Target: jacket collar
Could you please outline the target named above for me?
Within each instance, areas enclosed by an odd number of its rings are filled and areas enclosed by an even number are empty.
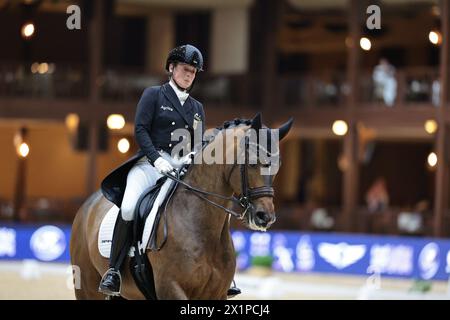
[[[192,127],[192,123],[190,123],[188,116],[186,111],[187,103],[191,103],[190,99],[191,99],[190,95],[185,102],[185,107],[182,106],[175,92],[169,83],[165,83],[162,87],[164,95],[165,95],[175,108],[180,114],[188,125],[190,127]]]

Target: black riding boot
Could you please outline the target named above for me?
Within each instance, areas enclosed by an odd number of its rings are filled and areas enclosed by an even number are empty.
[[[236,295],[241,294],[241,289],[239,288],[235,285],[235,281],[233,279],[233,285],[228,289],[227,296],[228,299],[235,297]]]
[[[132,221],[126,221],[122,219],[120,210],[118,216],[114,229],[111,248],[110,261],[110,267],[102,278],[99,288],[99,291],[107,295],[111,295],[116,296],[120,295],[121,285],[121,280],[120,270],[124,261],[128,254],[131,244],[131,233]]]

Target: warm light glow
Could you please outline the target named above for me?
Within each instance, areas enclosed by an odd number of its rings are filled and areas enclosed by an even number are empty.
[[[130,147],[130,144],[128,140],[129,139],[123,138],[121,139],[120,139],[117,145],[118,149],[121,153],[127,153]]]
[[[23,139],[20,133],[19,132],[15,134],[13,139],[13,143],[15,147],[18,150],[20,144],[22,143]]]
[[[38,68],[38,72],[41,74],[42,74],[46,73],[49,69],[49,67],[47,63],[41,63]]]
[[[442,40],[441,34],[437,31],[430,31],[429,36],[429,40],[432,44],[437,45],[441,44]]]
[[[432,152],[428,155],[427,161],[429,166],[431,167],[435,167],[437,163],[437,157],[436,153]]]
[[[35,31],[35,27],[33,23],[27,23],[25,24],[24,24],[21,30],[22,35],[24,38],[28,38],[32,36],[33,35]]]
[[[122,129],[125,125],[125,120],[123,116],[119,114],[111,114],[107,119],[107,125],[109,129],[113,130],[117,130]]]
[[[22,142],[19,147],[18,150],[19,155],[25,158],[26,157],[28,156],[30,150],[28,144],[24,142]]]
[[[66,116],[65,123],[67,128],[72,131],[76,130],[79,124],[79,117],[78,115],[74,113],[71,113]]]
[[[437,17],[441,16],[440,15],[440,9],[438,5],[434,5],[433,7],[432,5],[431,11],[432,15],[436,16]]]
[[[38,72],[39,68],[39,64],[40,63],[36,62],[32,64],[31,67],[31,72],[34,74]]]
[[[342,120],[337,120],[333,123],[332,128],[332,130],[334,134],[339,136],[343,136],[347,133],[348,129],[348,126],[346,122]]]
[[[427,120],[425,123],[424,127],[426,132],[429,134],[434,134],[437,130],[438,126],[436,121],[434,120]]]
[[[370,40],[368,38],[364,37],[363,36],[360,40],[360,45],[363,50],[368,51],[370,50],[372,45]]]

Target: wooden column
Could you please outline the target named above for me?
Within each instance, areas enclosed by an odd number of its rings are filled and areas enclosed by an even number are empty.
[[[88,150],[87,166],[86,187],[86,191],[87,195],[92,194],[96,189],[97,165],[96,161],[97,161],[98,146],[99,126],[95,120],[91,120],[89,124]]]
[[[450,27],[449,23],[450,15],[450,0],[441,0],[442,39],[440,67],[440,82],[441,86],[440,105],[438,113],[438,120],[439,128],[437,133],[436,152],[438,160],[437,164],[436,179],[435,204],[434,210],[433,235],[437,237],[444,236],[449,233],[445,231],[445,220],[448,209],[449,175],[450,131],[450,127],[445,124],[446,111],[449,99],[450,47],[449,49],[450,31]]]
[[[17,166],[15,187],[14,191],[13,206],[13,218],[14,222],[23,222],[27,220],[27,216],[23,210],[23,205],[26,200],[26,157],[23,157],[17,153],[16,153],[17,159]],[[20,142],[18,140],[18,145],[16,145],[16,151],[20,144],[27,141],[27,128],[21,128],[19,133],[20,137]]]
[[[103,39],[105,14],[104,0],[98,0],[93,3],[93,15],[91,20],[89,23],[89,70],[90,92],[90,100],[95,103],[99,101],[101,93],[99,82],[102,72]]]
[[[361,36],[361,19],[364,13],[360,0],[348,0],[349,12],[348,21],[350,33],[350,45],[348,49],[347,66],[347,83],[349,84],[350,90],[347,100],[346,111],[348,127],[348,132],[344,138],[343,147],[343,153],[346,163],[343,174],[342,212],[341,231],[356,231],[356,225],[358,197],[359,168],[357,147],[358,149],[358,138],[357,125],[355,119],[356,108],[358,107],[359,100],[359,86],[360,64],[361,57],[360,55],[359,40]]]
[[[153,13],[147,17],[146,38],[145,37],[146,45],[146,62],[145,71],[149,74],[165,75],[165,71],[164,68],[168,52],[178,44],[175,44],[175,16],[172,12],[163,10],[151,12]]]
[[[263,11],[262,18],[265,23],[263,53],[263,64],[260,71],[262,78],[262,90],[263,99],[262,103],[264,123],[269,126],[275,120],[272,116],[280,108],[276,104],[278,100],[277,95],[278,90],[276,89],[277,81],[277,35],[281,18],[283,2],[278,0],[260,0],[263,4]]]
[[[93,107],[92,111],[93,113],[98,112],[95,107],[99,102],[101,98],[100,78],[102,74],[103,39],[105,16],[105,0],[96,0],[93,4],[93,14],[92,19],[89,24],[89,69],[90,91],[90,101]],[[96,183],[97,167],[96,163],[98,147],[98,124],[95,119],[98,118],[92,115],[89,126],[89,142],[86,178],[86,193],[89,195],[96,190]]]
[[[357,217],[359,178],[358,147],[358,134],[356,125],[353,121],[349,121],[349,125],[348,132],[345,137],[343,143],[343,152],[345,160],[345,164],[343,174],[342,212],[342,223],[341,227],[342,231],[352,232],[357,231],[356,229],[358,217]]]
[[[349,0],[349,11],[348,20],[350,41],[347,51],[347,80],[350,87],[350,92],[347,101],[347,106],[349,115],[353,115],[359,101],[359,81],[361,57],[361,50],[359,44],[361,36],[361,18],[364,13],[361,2],[360,0]]]

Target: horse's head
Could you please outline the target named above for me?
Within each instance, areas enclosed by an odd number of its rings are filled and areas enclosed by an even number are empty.
[[[242,218],[245,224],[251,229],[264,231],[270,227],[275,221],[276,217],[273,200],[274,196],[274,192],[272,184],[275,177],[281,164],[280,160],[279,143],[288,133],[292,125],[293,120],[292,118],[278,129],[271,129],[262,125],[261,116],[259,112],[246,127],[236,128],[242,133],[237,135],[237,140],[235,145],[237,153],[237,161],[232,168],[229,179],[230,186],[239,199],[240,204],[244,212]]]

